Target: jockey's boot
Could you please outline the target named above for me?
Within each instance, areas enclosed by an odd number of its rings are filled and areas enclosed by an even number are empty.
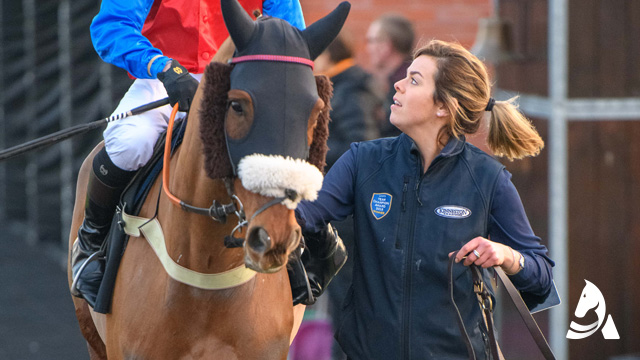
[[[135,171],[125,171],[117,167],[112,163],[104,148],[94,158],[92,170],[89,175],[84,214],[84,219],[78,231],[78,238],[73,244],[71,259],[73,282],[71,291],[72,295],[84,298],[93,308],[104,273],[104,254],[107,249],[102,249],[104,241],[110,228],[115,210],[123,190],[135,173]]]
[[[312,305],[321,294],[322,294],[333,278],[340,270],[347,260],[347,252],[344,244],[337,232],[329,223],[327,226],[319,232],[315,233],[303,232],[305,246],[305,250],[301,256],[301,260],[304,270],[298,270],[299,264],[293,262],[291,268],[295,275],[290,274],[291,280],[293,301],[295,305],[299,304]],[[309,282],[300,280],[300,272],[304,276],[305,271]]]

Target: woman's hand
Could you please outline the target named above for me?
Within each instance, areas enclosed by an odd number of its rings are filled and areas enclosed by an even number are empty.
[[[517,272],[519,268],[518,261],[520,254],[514,251],[509,247],[500,243],[493,242],[482,237],[476,237],[464,245],[457,253],[455,261],[457,263],[461,261],[466,256],[462,265],[468,266],[474,264],[483,268],[488,268],[494,266],[501,266],[504,271],[509,274]],[[448,255],[451,256],[453,252]]]

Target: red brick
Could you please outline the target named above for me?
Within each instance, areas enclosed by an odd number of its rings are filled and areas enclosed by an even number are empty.
[[[483,17],[489,17],[491,10],[491,2],[486,0],[350,0],[352,8],[344,28],[351,32],[356,50],[356,60],[366,68],[368,63],[365,51],[365,36],[370,23],[385,12],[394,12],[405,15],[413,22],[416,33],[416,39],[425,41],[434,38],[450,41],[457,41],[468,47],[472,46],[476,36],[478,20]],[[342,0],[300,0],[307,24],[311,23],[332,11]]]

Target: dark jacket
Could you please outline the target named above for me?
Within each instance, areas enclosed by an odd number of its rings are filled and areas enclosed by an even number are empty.
[[[353,214],[355,221],[355,241],[353,283],[343,307],[344,316],[335,335],[345,352],[352,359],[468,359],[447,289],[447,255],[478,235],[511,246],[525,256],[525,270],[510,278],[520,290],[540,295],[547,294],[551,288],[551,261],[546,255],[547,251],[531,230],[518,195],[502,165],[487,154],[462,140],[452,139],[423,174],[420,154],[413,142],[407,135],[377,140],[353,145],[328,173],[317,201],[299,204],[298,215],[306,229],[318,229],[326,222]],[[454,269],[456,299],[477,355],[481,360],[488,353],[487,336],[472,286],[469,269],[459,264]]]
[[[391,111],[390,107],[393,102],[393,98],[396,93],[396,91],[394,86],[397,81],[404,79],[407,75],[407,69],[411,64],[413,60],[409,59],[404,62],[394,71],[388,76],[388,89],[383,105],[384,113],[384,117],[380,123],[379,127],[380,129],[380,137],[394,137],[399,135],[402,132],[390,122],[390,117]]]
[[[375,118],[377,110],[381,108],[381,100],[374,94],[371,76],[358,66],[355,65],[330,78],[333,84],[333,95],[331,103],[332,109],[330,115],[328,146],[329,150],[327,154],[327,167],[332,166],[343,153],[348,150],[351,143],[361,141],[374,139],[378,137],[378,131]]]

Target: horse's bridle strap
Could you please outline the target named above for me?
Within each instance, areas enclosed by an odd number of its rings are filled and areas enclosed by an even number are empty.
[[[163,232],[160,224],[157,218],[150,219],[129,215],[123,211],[122,214],[123,227],[126,234],[135,237],[144,237],[156,254],[167,274],[173,279],[182,283],[198,288],[208,290],[219,290],[231,288],[241,285],[251,280],[256,274],[256,272],[242,265],[224,272],[213,274],[208,274],[200,273],[184,267],[176,263],[170,256],[167,251]]]
[[[231,58],[229,61],[230,64],[234,64],[243,62],[254,61],[263,61],[282,62],[295,63],[309,66],[313,71],[314,67],[314,62],[308,59],[300,57],[277,55],[258,54],[254,55],[248,55]]]
[[[241,223],[244,219],[243,208],[239,199],[233,194],[231,204],[220,204],[214,200],[210,208],[202,208],[190,205],[173,195],[169,189],[170,169],[171,149],[170,140],[172,137],[173,126],[178,109],[178,104],[174,104],[168,123],[163,160],[162,181],[162,187],[164,192],[173,205],[179,206],[182,210],[202,215],[208,216],[221,223],[226,223],[227,215],[236,213]]]

